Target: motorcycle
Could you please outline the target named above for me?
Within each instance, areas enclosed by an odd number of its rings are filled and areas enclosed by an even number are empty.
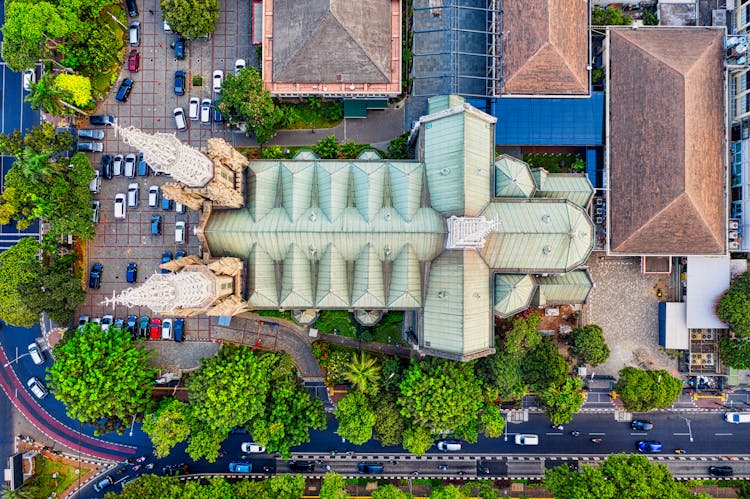
[[[562,431],[564,428],[564,426],[562,425],[551,425],[551,428],[557,430]]]
[[[570,432],[570,435],[575,437],[580,436],[580,431],[574,430]]]
[[[142,456],[134,460],[138,463],[141,463],[145,461],[147,458],[147,456]]]
[[[686,454],[687,452],[686,450],[682,449],[675,449],[674,452],[676,454]]]
[[[592,437],[591,442],[598,444],[602,443],[603,439],[601,438],[593,438]]]

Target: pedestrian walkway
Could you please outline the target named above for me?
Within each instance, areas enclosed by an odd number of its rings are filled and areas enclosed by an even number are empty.
[[[368,342],[344,336],[329,334],[321,334],[320,339],[328,343],[351,347],[356,349],[374,352],[387,355],[392,355],[406,358],[419,357],[419,352],[409,347],[372,342]]]

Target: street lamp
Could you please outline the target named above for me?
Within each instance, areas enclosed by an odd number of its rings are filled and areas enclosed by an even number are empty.
[[[133,432],[135,420],[136,418],[136,414],[134,414],[130,430],[129,435],[131,438],[133,436]]]

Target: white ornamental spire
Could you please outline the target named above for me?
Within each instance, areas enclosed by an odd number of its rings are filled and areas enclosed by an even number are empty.
[[[145,161],[156,171],[171,175],[174,179],[189,187],[204,187],[213,177],[214,173],[213,162],[199,151],[187,144],[182,143],[174,134],[158,133],[148,134],[132,126],[123,128],[114,123],[114,128],[122,136],[123,142],[143,152]]]
[[[206,308],[216,299],[212,280],[202,272],[183,271],[178,273],[162,274],[155,274],[151,276],[139,287],[126,289],[118,296],[113,294],[113,298],[106,298],[102,304],[121,304],[128,307],[141,306],[146,306],[156,313],[168,313],[180,308]]]

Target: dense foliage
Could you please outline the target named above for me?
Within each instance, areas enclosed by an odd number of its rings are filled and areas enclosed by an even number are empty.
[[[682,382],[664,370],[654,371],[646,371],[631,367],[627,367],[619,372],[619,379],[614,389],[620,396],[627,410],[637,412],[644,412],[656,408],[662,408],[667,407],[673,403],[682,391]]]
[[[338,433],[341,437],[346,439],[359,446],[372,438],[376,417],[364,393],[360,391],[352,391],[338,401],[337,406],[336,417],[339,422]]]
[[[83,327],[69,333],[52,349],[55,361],[48,371],[50,385],[57,399],[65,403],[70,416],[86,424],[93,424],[107,430],[115,429],[121,432],[130,425],[133,416],[143,412],[150,407],[155,372],[148,364],[149,351],[132,340],[130,333],[112,325],[105,335],[97,324],[89,323]]]
[[[594,367],[606,361],[610,354],[610,350],[605,341],[601,327],[593,324],[573,329],[570,336],[571,346],[570,353],[579,359],[582,363],[590,365]]]
[[[243,69],[236,75],[230,73],[226,75],[221,94],[217,104],[221,113],[231,124],[246,123],[246,132],[255,134],[257,143],[261,145],[273,138],[282,119],[283,113],[275,104],[268,91],[263,89],[263,82],[259,71],[251,66]]]
[[[720,357],[723,364],[737,369],[750,369],[750,338],[738,338],[722,337],[719,341],[719,345]]]
[[[739,337],[750,337],[750,273],[744,273],[733,281],[730,287],[722,297],[719,302],[717,309],[717,314],[720,319],[728,324],[732,332]]]
[[[522,377],[525,383],[530,386],[533,390],[538,391],[544,390],[551,386],[560,386],[565,382],[568,371],[568,366],[566,360],[559,352],[556,346],[552,341],[545,339],[525,356],[522,363]]]
[[[579,410],[583,403],[584,399],[583,392],[583,382],[578,378],[569,378],[560,386],[551,386],[539,393],[540,399],[545,408],[547,415],[552,423],[556,425],[565,424],[571,422],[575,413]]]
[[[619,9],[612,7],[607,7],[606,9],[602,9],[596,6],[592,11],[591,16],[591,26],[618,25],[628,25],[632,24],[632,18],[626,15]]]
[[[189,39],[193,39],[206,36],[214,31],[220,12],[219,5],[217,0],[160,0],[163,17],[167,20],[171,28]]]
[[[159,458],[168,456],[172,448],[177,444],[186,440],[190,434],[191,417],[189,406],[176,399],[170,398],[163,398],[156,412],[148,414],[144,417],[142,429],[149,437],[154,445],[154,454]]]

